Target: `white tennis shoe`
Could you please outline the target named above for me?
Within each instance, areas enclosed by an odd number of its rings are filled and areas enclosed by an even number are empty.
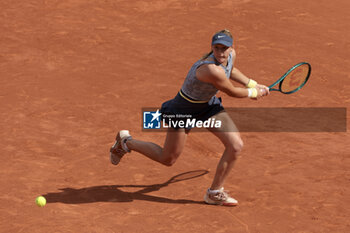
[[[204,199],[205,203],[215,205],[231,206],[235,206],[238,205],[238,201],[231,197],[230,197],[228,193],[224,191],[224,188],[222,188],[216,192],[213,192],[208,189],[204,197]]]
[[[113,165],[118,165],[121,159],[126,153],[131,152],[127,147],[126,145],[126,141],[132,138],[128,130],[122,130],[120,131],[119,131],[116,137],[116,141],[112,147],[110,149],[110,160]]]

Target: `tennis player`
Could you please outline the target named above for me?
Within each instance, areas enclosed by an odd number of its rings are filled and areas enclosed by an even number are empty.
[[[233,48],[233,39],[231,33],[226,29],[216,33],[212,38],[211,45],[212,50],[193,65],[190,70],[180,90],[174,98],[163,103],[160,112],[163,113],[163,118],[166,122],[166,116],[173,114],[189,115],[198,120],[206,121],[210,118],[214,118],[221,121],[221,126],[217,128],[213,127],[207,129],[211,132],[222,142],[225,147],[223,154],[217,166],[215,176],[211,185],[207,190],[204,197],[204,201],[208,204],[231,206],[235,206],[239,202],[225,192],[223,187],[225,180],[233,166],[238,154],[242,151],[243,143],[237,128],[222,105],[221,98],[216,97],[216,92],[221,91],[232,97],[239,98],[247,98],[258,99],[269,94],[269,90],[265,85],[261,85],[246,76],[233,66],[236,56],[235,50]],[[184,149],[186,139],[190,128],[169,128],[166,137],[163,147],[151,142],[137,140],[131,137],[128,130],[123,130],[119,131],[116,137],[116,141],[110,150],[110,159],[112,164],[117,165],[122,157],[127,153],[133,151],[138,152],[155,161],[167,166],[173,165]],[[244,86],[242,87],[234,86],[232,81]]]

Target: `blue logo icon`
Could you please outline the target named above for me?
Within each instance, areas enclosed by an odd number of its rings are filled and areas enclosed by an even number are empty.
[[[157,111],[144,111],[143,114],[143,128],[146,129],[159,129],[161,128],[161,124],[160,117],[162,114],[161,114],[158,109]]]

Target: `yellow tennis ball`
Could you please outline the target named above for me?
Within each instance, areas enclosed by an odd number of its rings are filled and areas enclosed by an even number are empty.
[[[36,203],[39,207],[42,207],[46,205],[46,201],[45,197],[41,196],[37,197],[35,201]]]

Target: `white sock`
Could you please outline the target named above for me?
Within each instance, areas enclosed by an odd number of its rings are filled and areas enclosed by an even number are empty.
[[[211,190],[209,187],[208,192],[210,194],[217,194],[217,193],[222,191],[222,188],[217,190]]]

